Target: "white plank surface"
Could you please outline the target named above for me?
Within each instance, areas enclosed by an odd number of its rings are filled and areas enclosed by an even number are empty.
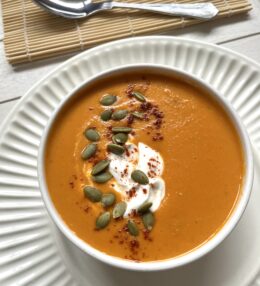
[[[0,104],[0,125],[6,117],[15,105],[17,104],[18,100],[12,100],[14,101],[7,102]]]

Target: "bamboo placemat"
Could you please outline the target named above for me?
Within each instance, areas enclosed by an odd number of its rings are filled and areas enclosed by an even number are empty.
[[[11,64],[16,64],[38,60],[63,54],[83,50],[102,43],[121,38],[132,36],[166,32],[170,30],[196,24],[202,22],[198,20],[179,18],[170,16],[132,10],[123,10],[119,9],[100,13],[93,16],[87,19],[75,20],[70,20],[52,15],[44,11],[36,5],[30,0],[2,0],[2,9],[4,29],[4,40],[6,57]],[[211,0],[219,10],[219,14],[214,19],[222,17],[229,17],[236,14],[246,12],[251,9],[251,5],[245,0]],[[183,3],[187,3],[206,2],[201,0],[144,0],[140,1],[132,0],[125,0],[125,2],[170,3],[174,2]]]

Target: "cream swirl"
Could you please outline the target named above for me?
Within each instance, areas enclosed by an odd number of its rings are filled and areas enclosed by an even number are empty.
[[[151,211],[156,211],[159,207],[165,195],[165,185],[164,181],[161,177],[164,165],[163,160],[159,153],[143,143],[139,143],[138,147],[134,144],[126,144],[126,152],[120,156],[110,153],[108,156],[110,160],[109,170],[115,179],[114,189],[122,195],[122,199],[127,203],[127,207],[124,217],[128,216],[132,210],[137,210],[145,201],[152,202]],[[140,185],[133,181],[131,177],[131,172],[137,169],[142,171],[149,177],[149,185]]]

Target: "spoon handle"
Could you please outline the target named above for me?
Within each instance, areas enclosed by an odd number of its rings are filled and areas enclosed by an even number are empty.
[[[201,19],[208,19],[212,18],[218,13],[218,9],[211,3],[206,3],[184,4],[148,4],[130,3],[116,2],[112,1],[114,2],[109,2],[111,8],[126,8],[143,10],[155,12],[172,15],[177,16],[182,16]]]

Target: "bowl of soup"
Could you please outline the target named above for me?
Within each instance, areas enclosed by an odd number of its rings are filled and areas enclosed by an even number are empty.
[[[38,178],[43,199],[51,218],[65,236],[84,252],[104,262],[121,268],[147,271],[168,269],[180,266],[200,258],[221,243],[232,231],[242,215],[250,195],[253,179],[253,166],[252,153],[248,136],[238,116],[227,101],[209,86],[199,79],[182,71],[163,66],[153,65],[136,65],[123,67],[105,72],[89,79],[63,100],[52,116],[41,140],[38,164]]]

